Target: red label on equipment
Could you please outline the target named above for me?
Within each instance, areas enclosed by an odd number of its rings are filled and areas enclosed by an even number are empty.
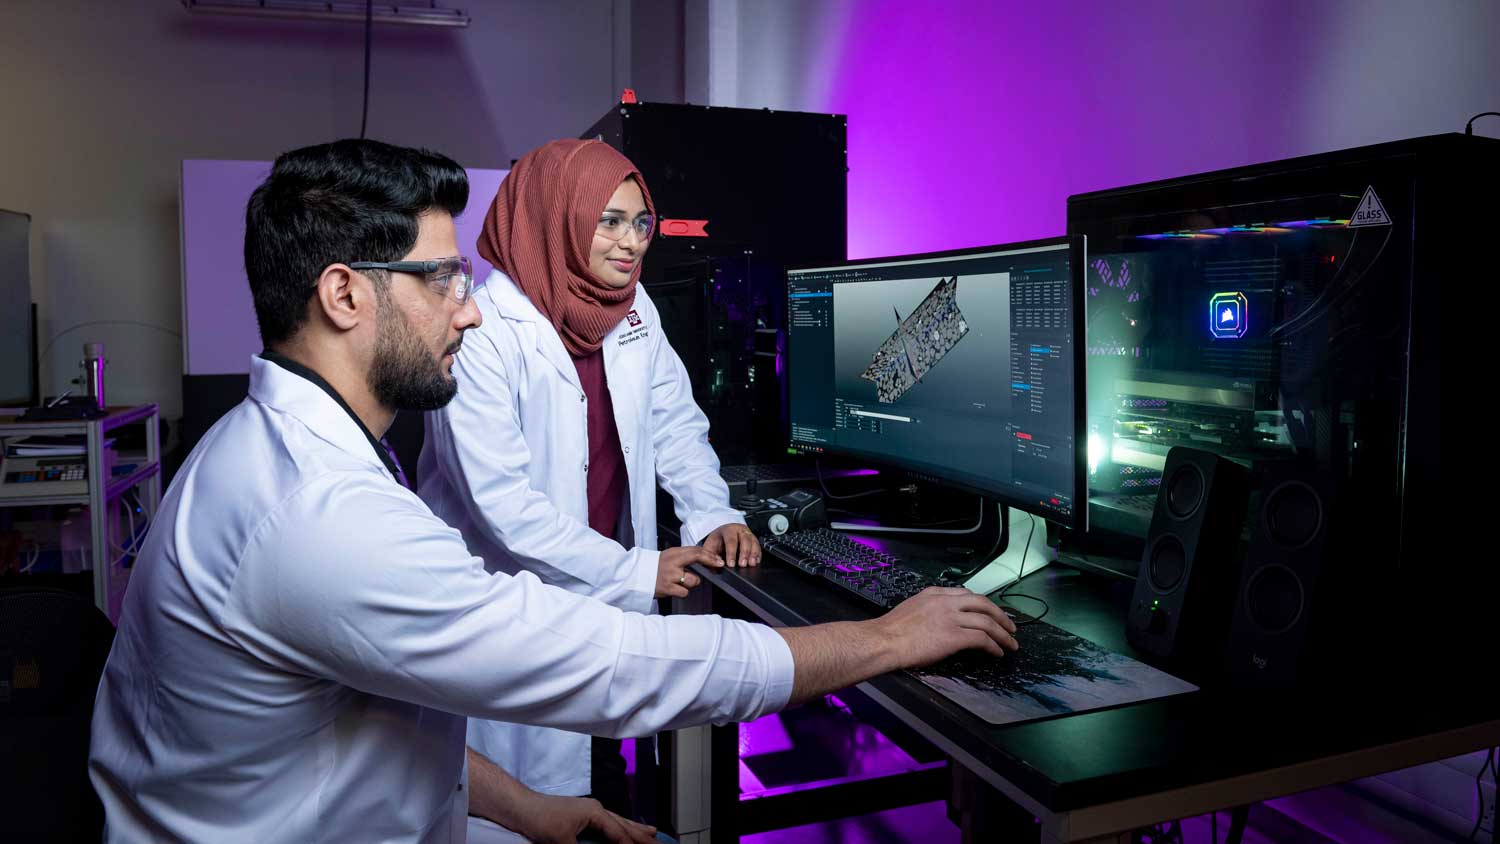
[[[660,233],[664,236],[695,237],[708,237],[706,230],[707,220],[693,220],[663,219],[660,223]]]

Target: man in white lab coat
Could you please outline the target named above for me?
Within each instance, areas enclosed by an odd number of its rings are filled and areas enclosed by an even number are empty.
[[[592,824],[617,841],[650,841],[650,829],[599,813],[590,804],[528,794],[491,767],[465,765],[465,715],[625,736],[699,723],[747,719],[896,668],[930,662],[963,647],[1014,648],[1013,625],[992,604],[962,590],[929,590],[878,620],[779,631],[715,617],[656,617],[630,613],[544,584],[531,574],[491,575],[451,529],[398,481],[395,464],[378,440],[398,410],[440,408],[458,388],[449,371],[465,330],[479,323],[467,262],[459,258],[452,220],[468,200],[464,172],[444,156],[366,141],[345,141],[285,153],[249,202],[244,255],[266,351],[251,361],[250,396],[207,433],[172,482],[137,561],[96,703],[89,772],[104,805],[110,842],[463,842],[471,809],[537,838],[566,837]],[[542,827],[561,818],[569,830]]]

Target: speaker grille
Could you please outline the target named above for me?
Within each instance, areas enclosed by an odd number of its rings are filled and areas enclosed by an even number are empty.
[[[1252,622],[1262,631],[1268,633],[1283,633],[1296,624],[1303,610],[1304,598],[1302,583],[1293,571],[1283,565],[1270,565],[1259,570],[1251,578],[1246,591],[1247,608]]]
[[[1302,481],[1291,481],[1278,486],[1268,494],[1264,503],[1265,524],[1269,537],[1280,547],[1293,549],[1304,547],[1316,537],[1322,528],[1323,510],[1320,498],[1316,491]]]
[[[1171,592],[1181,582],[1186,566],[1186,553],[1182,542],[1174,535],[1168,534],[1161,537],[1152,547],[1149,560],[1149,575],[1152,585],[1161,593]]]
[[[1176,519],[1187,519],[1194,514],[1202,503],[1205,489],[1204,478],[1200,469],[1193,464],[1183,464],[1177,468],[1168,481],[1166,500],[1168,511]]]

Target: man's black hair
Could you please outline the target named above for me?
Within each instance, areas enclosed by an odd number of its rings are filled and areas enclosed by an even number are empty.
[[[417,238],[419,214],[438,209],[456,217],[467,205],[469,186],[465,171],[449,158],[427,150],[400,147],[369,140],[344,140],[293,150],[278,157],[267,180],[256,189],[247,206],[244,258],[263,344],[268,348],[293,336],[306,318],[307,306],[323,270],[332,263],[396,261],[410,252]]]

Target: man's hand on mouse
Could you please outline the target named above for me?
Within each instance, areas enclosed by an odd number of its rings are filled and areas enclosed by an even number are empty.
[[[949,587],[930,587],[903,602],[878,619],[884,633],[898,648],[897,660],[900,667],[910,668],[928,665],[963,649],[979,649],[998,657],[1019,649],[1015,622],[990,600],[963,588]]]

